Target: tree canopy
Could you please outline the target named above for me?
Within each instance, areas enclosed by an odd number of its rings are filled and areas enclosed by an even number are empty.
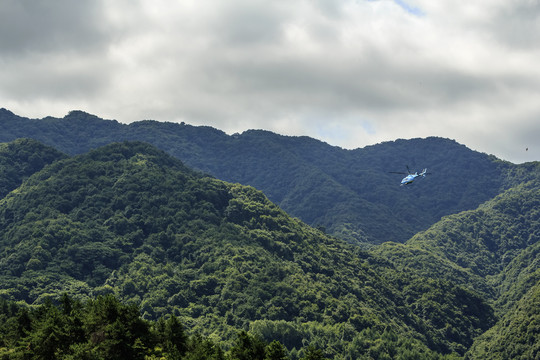
[[[3,109],[0,112],[0,141],[11,141],[21,137],[33,138],[71,155],[80,154],[112,142],[135,140],[150,143],[181,160],[187,165],[225,181],[252,186],[264,192],[268,198],[290,214],[315,227],[324,228],[327,233],[354,243],[381,243],[385,241],[404,242],[419,231],[426,229],[446,215],[473,209],[515,184],[513,174],[521,180],[527,165],[518,166],[498,160],[494,157],[473,151],[453,140],[433,137],[422,139],[398,140],[352,150],[341,149],[308,137],[291,137],[260,130],[251,130],[231,135],[210,127],[152,121],[140,121],[127,125],[78,111],[73,111],[63,118],[26,119]],[[388,172],[405,171],[407,165],[413,171],[427,167],[432,174],[421,184],[399,187],[400,176]]]
[[[181,161],[148,144],[137,142],[114,143],[70,158],[31,141],[0,145],[0,150],[21,145],[19,153],[40,151],[44,163],[22,174],[0,201],[0,290],[2,317],[11,325],[0,354],[17,359],[29,345],[38,356],[76,357],[83,353],[94,358],[113,358],[123,351],[138,355],[194,358],[309,358],[364,359],[481,357],[498,342],[522,344],[511,349],[513,355],[528,356],[527,346],[538,347],[533,335],[538,321],[536,287],[538,280],[538,211],[539,191],[536,166],[529,166],[518,183],[516,174],[507,174],[508,190],[476,209],[449,216],[402,244],[389,243],[367,250],[326,234],[289,215],[254,187],[224,182],[186,167]],[[33,157],[25,155],[9,166],[24,169]],[[514,328],[522,319],[526,328]],[[500,359],[508,353],[496,350]],[[66,333],[77,335],[66,340]]]

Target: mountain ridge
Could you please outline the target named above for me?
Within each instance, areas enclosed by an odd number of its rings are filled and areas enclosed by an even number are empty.
[[[25,119],[5,110],[0,115],[0,141],[11,141],[19,137],[30,137],[72,155],[82,153],[111,142],[129,140],[145,141],[178,158],[191,167],[223,180],[253,186],[263,191],[270,199],[289,213],[312,225],[353,243],[381,243],[388,240],[404,242],[417,232],[426,229],[445,215],[475,208],[512,185],[517,175],[526,165],[520,166],[501,161],[490,155],[475,152],[452,140],[439,138],[396,140],[353,150],[345,150],[308,137],[285,136],[262,130],[249,130],[239,134],[228,135],[218,129],[173,123],[165,123],[147,120],[124,125],[112,120],[105,120],[80,111],[73,111],[63,118]],[[407,164],[412,170],[427,167],[431,173],[422,184],[399,188],[399,175],[389,175],[389,171],[405,171]],[[380,226],[389,220],[392,226]]]
[[[492,308],[480,297],[463,286],[444,280],[434,280],[412,273],[397,271],[389,261],[322,233],[289,216],[253,187],[226,183],[186,168],[180,161],[147,144],[138,142],[111,144],[88,153],[60,160],[35,173],[0,201],[0,295],[6,298],[40,305],[49,296],[58,297],[63,293],[80,298],[112,294],[124,301],[140,304],[143,317],[152,318],[170,313],[177,315],[189,329],[231,340],[236,329],[247,329],[267,340],[282,339],[289,350],[301,348],[304,340],[323,348],[327,356],[360,358],[369,352],[371,356],[412,353],[424,354],[429,358],[440,358],[446,354],[463,354],[471,346],[473,338],[488,329],[495,321]],[[282,336],[284,329],[293,335],[286,343]]]

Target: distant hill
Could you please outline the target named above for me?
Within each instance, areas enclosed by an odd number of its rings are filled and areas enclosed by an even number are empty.
[[[141,121],[126,125],[78,111],[71,112],[62,119],[49,117],[39,120],[20,117],[5,109],[0,109],[0,141],[11,141],[21,137],[33,138],[68,154],[79,154],[115,141],[136,140],[148,142],[183,161],[186,165],[226,181],[250,185],[264,192],[270,200],[292,215],[331,234],[353,243],[381,243],[388,240],[403,242],[438,221],[443,216],[472,209],[522,180],[511,174],[519,174],[524,165],[514,165],[474,151],[449,139],[437,138],[398,140],[354,150],[345,150],[308,137],[291,137],[260,130],[250,130],[240,134],[230,135],[209,127],[151,121]],[[433,174],[411,186],[399,187],[401,177],[389,171],[406,171],[406,165],[415,170],[426,167]]]
[[[47,298],[59,299],[65,293],[77,299],[113,294],[124,302],[139,304],[144,319],[175,314],[188,329],[229,343],[241,328],[268,341],[279,340],[293,354],[308,343],[323,350],[325,356],[339,358],[396,358],[434,359],[464,354],[477,336],[489,329],[496,321],[493,309],[480,295],[451,279],[435,279],[416,271],[404,271],[385,258],[329,236],[289,216],[253,187],[223,182],[190,169],[178,160],[147,144],[130,142],[111,144],[78,156],[58,160],[30,176],[0,201],[0,296],[5,299],[40,305]]]

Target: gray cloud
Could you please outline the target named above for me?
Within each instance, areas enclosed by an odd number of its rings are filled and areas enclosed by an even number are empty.
[[[532,48],[540,49],[540,1],[530,0],[529,1],[511,2],[506,2],[504,9],[491,21],[491,29],[495,37],[502,45],[506,46],[510,49],[517,51],[528,51]]]
[[[99,20],[104,15],[98,2],[84,0],[75,2],[67,0],[43,1],[15,0],[2,0],[0,4],[1,8],[0,37],[0,44],[2,55],[10,54],[17,55],[24,53],[48,53],[67,50],[76,51],[86,50],[101,46],[106,43],[109,36],[106,26],[97,26]]]
[[[67,1],[44,2],[0,0],[0,105],[27,117],[60,116],[75,108],[127,122],[148,118],[210,125],[231,132],[260,127],[286,134],[313,136],[335,145],[351,148],[398,138],[436,135],[454,138],[472,148],[514,161],[538,160],[540,153],[531,143],[531,138],[538,135],[540,76],[536,63],[540,55],[538,1],[494,4],[486,0],[458,6],[449,1],[410,0],[406,1],[300,0],[296,1],[220,0],[170,2],[165,0],[111,1]],[[529,152],[522,150],[528,142]]]

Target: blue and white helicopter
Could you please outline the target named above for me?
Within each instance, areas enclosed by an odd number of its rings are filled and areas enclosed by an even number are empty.
[[[401,181],[401,182],[400,186],[412,184],[416,178],[420,177],[426,177],[424,176],[431,174],[427,172],[427,168],[424,168],[419,174],[418,172],[412,173],[407,165],[407,173],[399,172],[391,172],[389,173],[402,174],[406,175]]]

